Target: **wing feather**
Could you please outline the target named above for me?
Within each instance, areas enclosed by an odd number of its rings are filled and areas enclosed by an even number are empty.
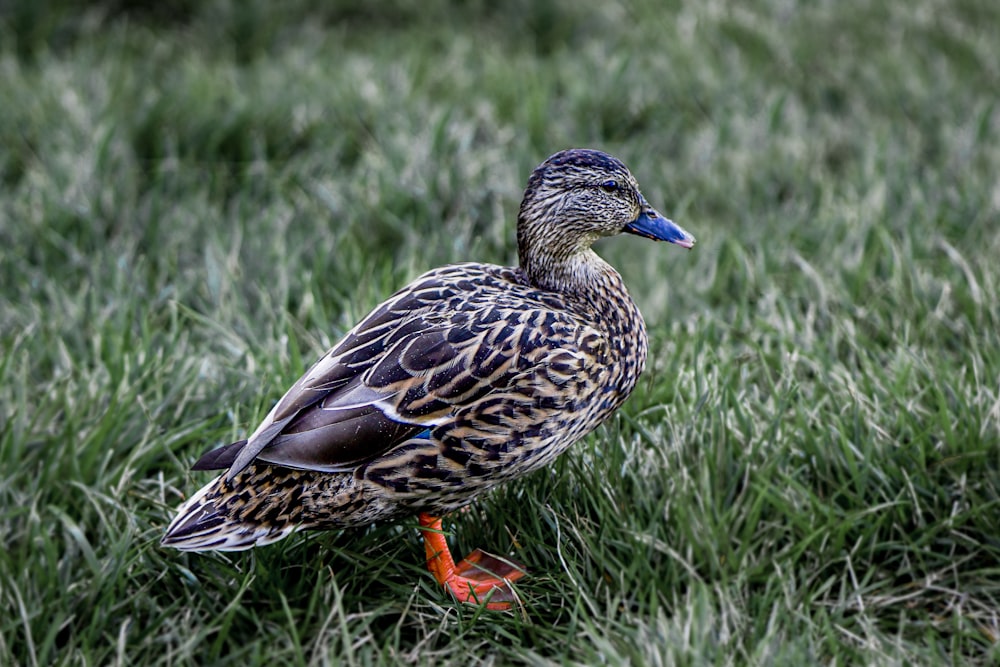
[[[498,267],[463,265],[430,272],[391,298],[359,323],[343,340],[313,365],[286,393],[249,439],[206,454],[196,465],[199,469],[231,463],[230,479],[257,458],[273,464],[325,471],[349,470],[415,437],[428,437],[427,429],[447,422],[456,414],[536,371],[551,380],[581,370],[588,360],[578,358],[579,345],[597,332],[552,302],[552,296],[500,277]],[[572,368],[566,368],[567,353],[573,358]]]

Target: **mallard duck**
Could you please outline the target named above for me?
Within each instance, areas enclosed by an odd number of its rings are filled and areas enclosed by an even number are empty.
[[[623,162],[598,150],[573,149],[554,154],[533,171],[527,183],[517,221],[518,268],[467,262],[428,271],[378,306],[298,379],[247,439],[210,451],[194,464],[193,470],[226,470],[180,506],[161,543],[182,550],[240,550],[271,543],[299,530],[356,527],[417,514],[430,572],[459,600],[504,610],[515,598],[510,584],[524,574],[522,567],[477,550],[456,565],[442,531],[441,517],[459,509],[493,487],[544,466],[610,416],[634,389],[647,357],[645,322],[617,272],[590,248],[597,239],[625,232],[691,249],[695,237],[650,207]]]

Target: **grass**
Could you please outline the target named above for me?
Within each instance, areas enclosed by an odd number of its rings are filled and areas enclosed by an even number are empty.
[[[486,2],[292,3],[101,3],[37,2],[7,2],[0,23],[0,542],[0,664],[521,664],[702,665],[995,664],[1000,658],[1000,143],[998,9],[990,0],[806,3],[512,2],[502,9]],[[652,340],[648,374],[620,413],[548,469],[502,488],[450,523],[456,546],[509,554],[529,567],[517,613],[488,613],[451,603],[424,570],[418,534],[411,523],[300,537],[249,554],[182,555],[157,546],[173,508],[207,478],[187,468],[202,451],[246,434],[305,366],[381,299],[426,268],[453,261],[514,262],[514,214],[528,170],[552,152],[571,145],[603,147],[631,165],[648,199],[699,237],[693,253],[623,238],[603,243],[599,251],[620,268],[646,316]]]

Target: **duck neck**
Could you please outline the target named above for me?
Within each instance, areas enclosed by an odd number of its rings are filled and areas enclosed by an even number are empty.
[[[625,286],[620,274],[589,247],[566,255],[553,255],[530,253],[521,257],[521,266],[530,282],[537,287],[564,295],[607,322],[638,319],[637,325],[641,327],[641,317]]]

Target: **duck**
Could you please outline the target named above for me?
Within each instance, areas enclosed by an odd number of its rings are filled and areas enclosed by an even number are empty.
[[[162,545],[185,551],[237,551],[270,544],[300,530],[348,529],[416,516],[430,573],[460,602],[507,610],[519,599],[512,585],[526,573],[522,565],[477,549],[456,564],[441,520],[490,490],[545,466],[611,416],[633,391],[647,359],[648,343],[644,320],[618,272],[591,248],[596,240],[624,233],[692,249],[696,238],[648,204],[631,172],[621,160],[595,149],[566,149],[551,156],[531,172],[517,215],[517,267],[462,262],[427,271],[370,312],[292,385],[248,438],[204,453],[191,469],[222,471],[181,505],[162,538]]]

